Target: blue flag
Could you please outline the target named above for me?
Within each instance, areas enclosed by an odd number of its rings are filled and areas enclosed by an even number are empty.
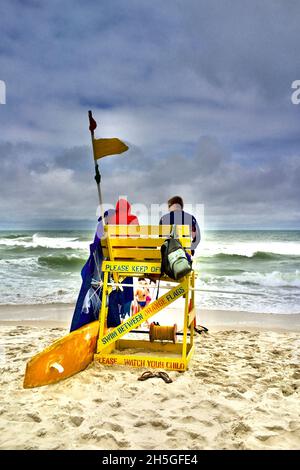
[[[101,299],[102,289],[97,284],[101,279],[101,269],[103,257],[101,242],[101,238],[103,234],[103,225],[101,217],[96,232],[93,243],[90,246],[90,255],[81,272],[82,283],[75,307],[70,329],[71,332],[93,321],[98,320],[101,303]]]

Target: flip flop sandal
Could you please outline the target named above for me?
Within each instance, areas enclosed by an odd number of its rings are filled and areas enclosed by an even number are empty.
[[[161,371],[156,374],[156,375],[158,378],[162,378],[163,379],[165,383],[172,383],[173,381],[166,372]]]
[[[146,371],[139,377],[138,378],[139,381],[144,381],[150,378],[152,378],[156,377],[156,373],[155,375],[154,373],[150,371]]]
[[[208,328],[207,328],[203,326],[199,325],[200,326],[194,327],[194,330],[199,334],[203,333],[203,332],[207,333],[209,331]]]

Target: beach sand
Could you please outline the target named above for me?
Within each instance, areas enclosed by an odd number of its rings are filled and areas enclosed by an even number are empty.
[[[60,383],[40,388],[24,390],[22,384],[26,362],[35,354],[55,340],[68,332],[68,326],[73,306],[54,305],[50,306],[0,307],[0,318],[14,318],[27,309],[31,309],[33,319],[48,312],[50,317],[62,322],[22,321],[1,321],[0,329],[0,449],[7,449],[203,449],[300,449],[300,328],[299,315],[271,315],[237,312],[201,311],[201,323],[209,327],[209,333],[196,336],[196,352],[186,373],[170,372],[173,383],[168,384],[157,378],[141,382],[137,380],[144,369],[118,367],[105,367],[95,363],[79,374]]]

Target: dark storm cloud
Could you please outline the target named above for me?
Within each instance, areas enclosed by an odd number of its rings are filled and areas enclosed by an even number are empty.
[[[101,161],[103,172],[103,192],[107,203],[114,205],[119,195],[127,195],[131,203],[158,204],[165,202],[172,194],[181,193],[186,203],[191,204],[203,203],[205,207],[205,219],[209,225],[226,227],[239,226],[271,226],[275,223],[279,226],[285,226],[300,218],[299,202],[300,192],[298,183],[300,175],[300,160],[295,157],[283,157],[274,162],[269,161],[259,166],[251,166],[242,164],[220,146],[218,142],[209,137],[203,137],[199,141],[194,154],[189,156],[175,154],[159,159],[154,159],[150,165],[151,158],[137,149],[129,152],[127,156],[113,157],[106,165]],[[47,167],[31,165],[20,165],[15,173],[14,156],[18,149],[10,149],[10,159],[6,159],[6,164],[1,175],[0,199],[0,210],[4,214],[3,221],[7,222],[16,218],[27,220],[31,217],[35,220],[53,219],[78,220],[96,218],[96,189],[92,179],[92,165],[87,157],[90,147],[77,147],[65,151]],[[0,156],[7,151],[7,146],[3,144],[0,148]],[[7,215],[6,208],[9,200],[11,212]],[[14,181],[12,186],[11,175]]]
[[[7,87],[7,104],[0,107],[0,197],[1,220],[48,218],[53,219],[68,219],[95,218],[96,193],[93,181],[93,166],[87,120],[87,109],[92,108],[98,123],[97,133],[104,137],[117,136],[129,142],[131,150],[127,155],[103,159],[103,191],[108,201],[115,201],[119,194],[127,194],[132,201],[159,202],[180,191],[189,203],[205,203],[207,221],[216,226],[241,225],[246,226],[299,226],[299,107],[292,105],[290,99],[292,81],[300,78],[298,54],[300,5],[297,1],[221,1],[178,0],[166,1],[118,0],[93,2],[66,1],[62,4],[56,0],[44,4],[32,0],[24,2],[13,1],[0,3],[0,79],[5,80]]]

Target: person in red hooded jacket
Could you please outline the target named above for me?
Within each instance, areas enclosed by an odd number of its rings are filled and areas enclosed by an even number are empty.
[[[107,223],[111,225],[140,225],[137,216],[131,214],[131,205],[126,199],[120,198],[117,203],[116,206],[115,214],[108,216]],[[134,298],[134,291],[133,287],[124,286],[122,295],[123,301],[123,311],[122,316],[125,320],[126,315],[131,316],[131,305]],[[126,277],[123,281],[124,284],[133,284],[133,277]]]
[[[116,206],[115,214],[108,219],[108,223],[112,225],[139,225],[138,217],[132,214],[131,213],[131,205],[126,199],[120,198],[117,203]]]

